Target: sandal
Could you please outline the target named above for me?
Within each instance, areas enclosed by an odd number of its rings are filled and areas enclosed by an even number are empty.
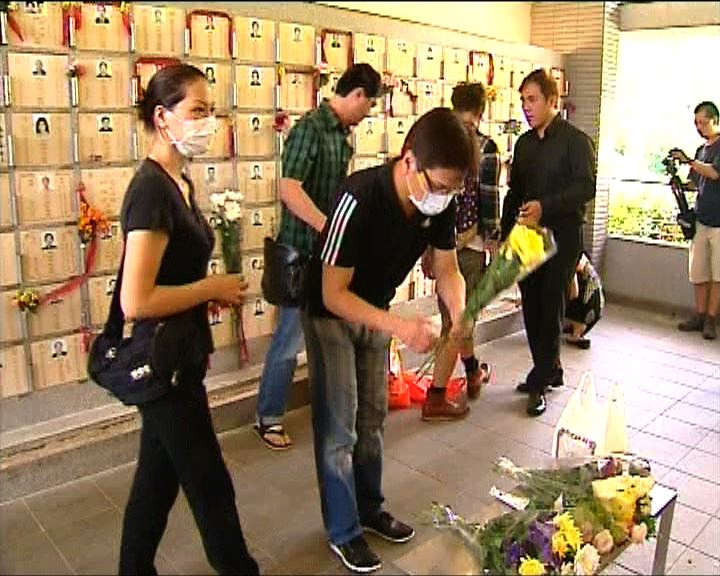
[[[283,428],[282,424],[278,424],[266,426],[255,423],[254,429],[262,441],[269,449],[279,451],[286,450],[292,447],[292,442],[290,438]]]
[[[480,381],[482,385],[486,385],[493,381],[494,384],[495,371],[492,366],[487,363],[479,363],[479,370],[481,374]]]

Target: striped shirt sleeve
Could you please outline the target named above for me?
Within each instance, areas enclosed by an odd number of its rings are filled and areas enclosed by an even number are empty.
[[[341,267],[351,268],[355,266],[359,242],[357,237],[358,219],[357,210],[359,201],[349,192],[344,192],[340,196],[332,214],[321,252],[321,259],[324,264]]]

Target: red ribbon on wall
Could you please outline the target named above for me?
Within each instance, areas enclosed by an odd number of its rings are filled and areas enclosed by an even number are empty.
[[[6,12],[8,26],[12,32],[14,32],[21,42],[24,42],[24,37],[19,23],[15,17],[12,10],[8,9]]]
[[[192,46],[192,30],[191,26],[193,16],[202,16],[216,18],[227,19],[229,24],[228,33],[228,51],[231,56],[233,52],[233,32],[234,30],[233,21],[230,15],[224,12],[215,10],[206,10],[203,9],[199,10],[193,10],[188,12],[186,16],[186,27],[188,31],[189,47],[190,49]]]

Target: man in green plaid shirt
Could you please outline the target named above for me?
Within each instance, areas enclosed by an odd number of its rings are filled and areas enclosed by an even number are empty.
[[[282,216],[278,241],[296,248],[303,257],[310,257],[317,237],[325,225],[326,217],[338,188],[346,177],[353,150],[348,141],[350,128],[356,125],[368,115],[382,91],[381,77],[369,64],[361,63],[350,67],[338,81],[332,98],[322,102],[318,109],[306,113],[291,130],[285,143],[282,158],[282,177],[280,183],[280,198],[282,202]],[[302,344],[302,332],[299,308],[279,307],[279,321],[266,357],[259,392],[255,430],[269,448],[277,450],[288,449],[292,444],[282,425],[287,399],[287,394],[296,365],[296,356]]]

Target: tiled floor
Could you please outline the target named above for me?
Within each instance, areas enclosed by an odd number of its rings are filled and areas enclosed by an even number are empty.
[[[593,370],[601,396],[607,395],[614,380],[622,385],[625,395],[632,450],[652,459],[655,478],[680,490],[667,566],[671,574],[720,574],[720,344],[703,341],[699,334],[681,334],[674,329],[675,318],[610,306],[605,317],[592,333],[591,350],[563,349],[567,386],[550,393],[548,412],[534,421],[524,416],[524,399],[512,390],[530,364],[523,332],[479,347],[481,357],[497,364],[498,381],[475,402],[467,419],[458,423],[431,424],[420,422],[418,408],[390,413],[386,430],[384,484],[388,509],[417,526],[417,538],[405,545],[388,545],[373,538],[370,543],[384,559],[383,574],[403,574],[422,564],[430,572],[451,564],[445,559],[427,558],[428,542],[438,535],[424,517],[433,499],[449,504],[464,515],[473,516],[491,502],[487,489],[500,480],[491,470],[491,461],[504,454],[519,464],[530,465],[549,455],[554,423],[583,370]],[[324,537],[314,471],[308,408],[290,413],[286,422],[296,446],[287,453],[274,453],[262,447],[249,426],[222,435],[221,443],[236,486],[237,502],[245,532],[264,573],[338,574],[345,571],[329,550]],[[134,467],[130,465],[0,506],[0,573],[100,574],[116,572],[122,513]],[[181,496],[173,510],[156,561],[160,573],[198,574],[211,573],[187,503]],[[609,574],[650,573],[653,544],[628,550],[609,570]]]

